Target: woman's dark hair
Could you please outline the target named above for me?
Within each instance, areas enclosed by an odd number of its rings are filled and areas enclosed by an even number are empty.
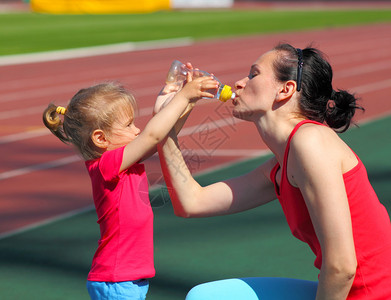
[[[330,65],[324,57],[323,53],[317,49],[310,47],[300,50],[288,44],[279,44],[273,50],[279,52],[279,59],[275,59],[274,68],[277,80],[282,82],[290,80],[297,81],[298,71],[299,55],[302,55],[302,67],[300,97],[300,113],[309,119],[322,123],[326,122],[329,126],[339,132],[345,132],[349,127],[356,110],[357,109],[365,110],[356,103],[358,99],[352,94],[346,91],[342,90],[335,91],[332,86],[333,71]]]

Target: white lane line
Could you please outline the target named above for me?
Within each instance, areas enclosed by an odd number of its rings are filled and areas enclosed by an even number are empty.
[[[365,85],[361,85],[357,87],[354,87],[351,89],[350,90],[356,93],[362,94],[370,92],[377,91],[388,88],[389,90],[391,87],[391,78],[385,80],[372,83],[369,83]]]
[[[3,180],[27,174],[37,171],[39,171],[57,167],[73,163],[77,161],[80,161],[82,159],[77,155],[74,155],[66,157],[60,159],[43,163],[30,166],[13,170],[0,173],[0,181]]]
[[[178,136],[181,137],[191,135],[202,132],[206,134],[211,132],[211,130],[218,129],[229,126],[235,126],[239,123],[245,122],[243,120],[237,119],[232,116],[227,118],[217,120],[213,120],[209,122],[203,122],[203,123],[188,127],[184,128],[179,132]]]
[[[89,206],[78,209],[75,209],[66,213],[61,214],[57,216],[45,219],[45,220],[27,225],[15,230],[13,230],[0,234],[0,240],[3,239],[35,229],[58,221],[67,219],[79,214],[85,213],[90,211],[94,209],[94,204]]]
[[[25,54],[12,55],[0,56],[0,66],[5,66],[30,63],[44,62],[77,58],[97,56],[102,55],[122,53],[136,51],[159,49],[188,46],[193,44],[193,39],[189,37],[182,37],[184,38],[167,39],[139,42],[130,42],[106,45],[89,47],[71,49]]]
[[[345,70],[341,70],[336,73],[334,77],[336,79],[357,76],[369,73],[374,73],[378,71],[386,70],[391,69],[391,60],[386,61],[382,60],[384,61],[367,64],[360,65],[356,67],[350,68]]]
[[[244,157],[248,158],[253,157],[257,157],[271,152],[269,150],[249,149],[184,149],[182,152],[183,156],[192,155],[212,157]]]
[[[5,111],[0,112],[0,120],[12,119],[13,118],[18,118],[22,116],[30,115],[39,113],[43,113],[43,112],[46,107],[47,106],[42,105],[40,106],[36,106],[28,108],[18,109],[11,110]]]
[[[51,134],[51,133],[48,129],[43,127],[44,128],[41,128],[25,132],[22,132],[1,137],[0,138],[0,145],[28,139],[37,137],[44,136]]]

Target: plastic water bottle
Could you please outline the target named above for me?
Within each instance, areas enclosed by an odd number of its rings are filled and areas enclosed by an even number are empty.
[[[174,84],[178,85],[179,90],[182,87],[188,73],[188,72],[192,72],[193,77],[212,76],[219,84],[217,90],[208,91],[214,94],[214,98],[215,98],[223,102],[230,100],[235,98],[235,93],[233,93],[231,87],[227,85],[222,84],[215,76],[205,71],[195,69],[193,70],[188,69],[184,64],[177,60],[174,60],[171,66],[167,75],[166,82],[168,84]]]

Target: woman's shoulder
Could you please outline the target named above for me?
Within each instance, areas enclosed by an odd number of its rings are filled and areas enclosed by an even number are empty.
[[[300,127],[292,138],[290,146],[290,159],[296,159],[299,161],[311,161],[318,164],[329,163],[341,167],[342,171],[344,172],[357,164],[357,158],[352,150],[338,135],[334,130],[328,127],[314,124],[305,124]]]
[[[326,126],[311,123],[307,123],[300,126],[292,137],[290,147],[306,150],[308,148],[313,150],[322,147],[327,147],[325,148],[333,147],[334,144],[338,144],[342,141],[339,137],[334,130]]]
[[[300,164],[304,162],[310,162],[318,164],[331,159],[334,161],[342,159],[343,153],[349,149],[347,146],[330,127],[314,124],[304,124],[297,130],[291,139],[289,147],[289,157],[288,161],[295,161]]]

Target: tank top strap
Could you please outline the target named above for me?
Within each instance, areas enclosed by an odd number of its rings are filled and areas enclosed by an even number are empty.
[[[296,125],[289,136],[288,139],[284,154],[283,167],[284,170],[286,170],[288,157],[289,153],[290,144],[292,139],[294,135],[302,125],[309,123],[325,126],[327,126],[319,122],[311,120],[303,120]]]

